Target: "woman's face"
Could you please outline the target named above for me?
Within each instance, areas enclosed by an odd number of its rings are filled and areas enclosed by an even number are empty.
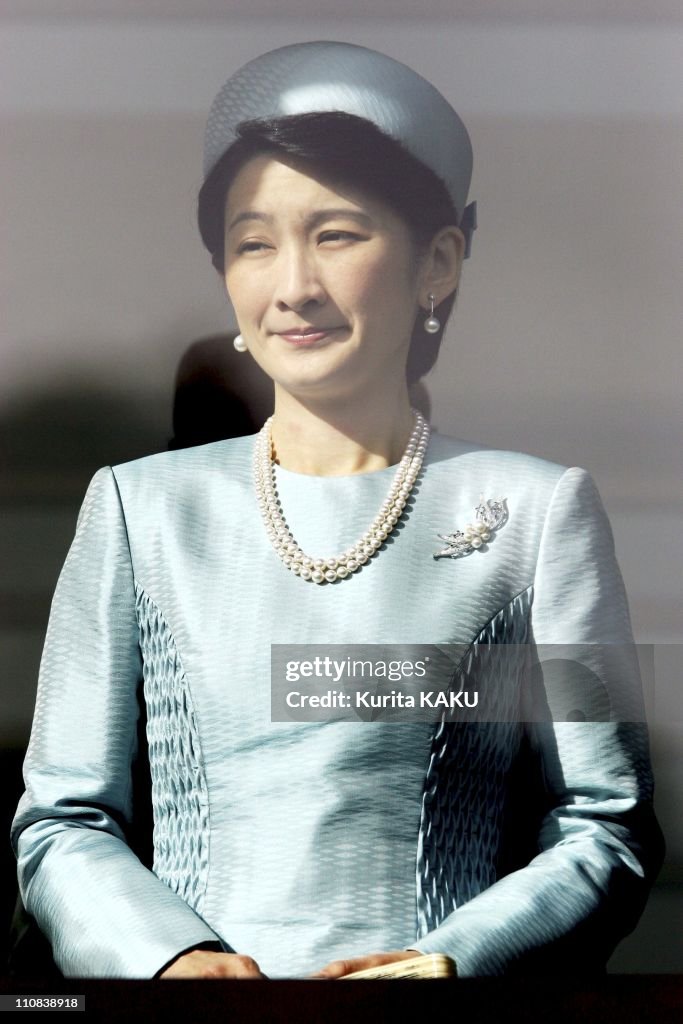
[[[407,352],[421,296],[420,269],[408,227],[389,207],[361,192],[318,179],[310,172],[263,155],[251,159],[237,174],[229,190],[226,203],[225,282],[242,335],[256,361],[280,387],[300,397],[338,398],[392,381],[404,381]]]

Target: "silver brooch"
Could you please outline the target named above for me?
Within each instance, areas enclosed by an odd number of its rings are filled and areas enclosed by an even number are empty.
[[[446,535],[438,534],[439,539],[445,542],[448,546],[433,554],[433,558],[449,557],[453,558],[460,557],[480,548],[490,539],[491,533],[501,527],[507,519],[506,499],[502,498],[485,500],[482,495],[480,501],[475,510],[476,518],[475,523],[466,525],[462,530],[456,529],[452,534]]]

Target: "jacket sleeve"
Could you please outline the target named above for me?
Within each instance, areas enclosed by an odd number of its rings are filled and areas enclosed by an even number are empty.
[[[546,813],[538,834],[537,855],[525,866],[505,876],[454,912],[413,947],[425,952],[444,952],[455,958],[460,976],[544,971],[559,972],[600,970],[618,940],[635,926],[662,860],[663,842],[652,809],[652,782],[639,674],[624,589],[615,559],[611,529],[593,482],[583,469],[567,469],[554,489],[543,531],[533,589],[531,627],[548,714],[536,715],[528,727],[544,785]],[[577,703],[576,683],[588,676],[594,683],[578,699],[580,714],[568,714]],[[582,670],[567,685],[566,665],[581,662]]]
[[[25,905],[52,944],[55,962],[66,976],[151,977],[183,950],[218,939],[216,935],[182,899],[140,863],[124,840],[132,812],[131,764],[136,752],[137,692],[142,672],[135,613],[133,577],[125,523],[112,470],[103,468],[93,478],[79,515],[77,530],[54,596],[42,660],[32,732],[24,768],[25,790],[12,826],[12,841],[17,856],[20,890]]]

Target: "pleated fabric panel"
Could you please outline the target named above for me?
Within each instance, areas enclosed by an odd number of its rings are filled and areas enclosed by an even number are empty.
[[[198,914],[202,913],[208,878],[209,856],[209,824],[207,787],[199,734],[192,700],[174,639],[160,610],[140,588],[136,588],[136,605],[144,670],[144,691],[147,708],[147,731],[154,815],[154,872],[172,891],[178,893]]]

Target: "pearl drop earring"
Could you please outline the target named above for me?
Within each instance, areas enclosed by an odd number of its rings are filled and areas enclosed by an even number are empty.
[[[436,334],[441,328],[441,323],[439,319],[434,316],[434,295],[430,293],[428,297],[430,302],[431,307],[429,316],[424,322],[424,330],[430,334]]]
[[[237,334],[233,340],[233,346],[237,352],[242,353],[247,351],[247,346],[241,334]]]

